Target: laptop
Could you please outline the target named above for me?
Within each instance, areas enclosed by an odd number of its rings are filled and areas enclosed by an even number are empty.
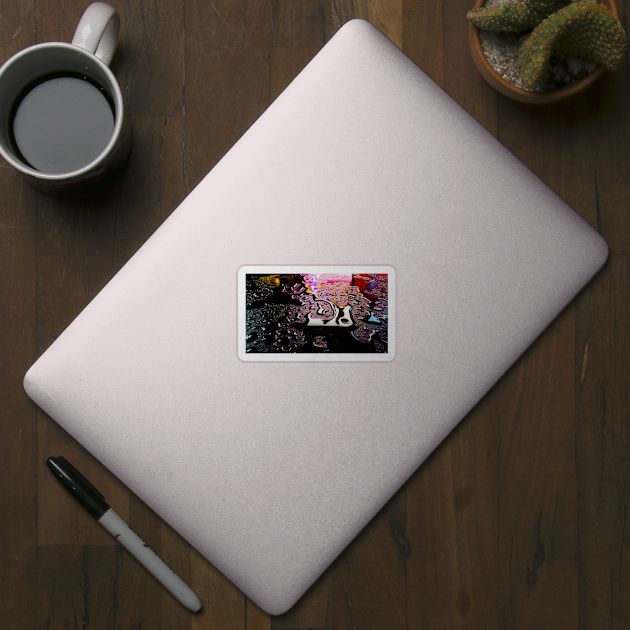
[[[604,264],[609,251],[603,238],[367,21],[353,20],[344,26],[29,370],[23,382],[29,396],[248,596],[269,614],[281,614],[291,607],[447,435]]]

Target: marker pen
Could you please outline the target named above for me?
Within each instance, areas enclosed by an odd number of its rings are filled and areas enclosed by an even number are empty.
[[[129,527],[121,517],[105,502],[104,497],[82,474],[63,457],[50,457],[45,463],[58,480],[87,511],[124,547],[186,608],[194,612],[199,611],[203,605],[197,596]]]

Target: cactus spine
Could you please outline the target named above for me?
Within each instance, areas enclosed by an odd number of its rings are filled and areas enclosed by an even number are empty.
[[[553,12],[567,4],[568,0],[506,0],[505,2],[469,11],[466,16],[474,25],[483,30],[512,33],[519,32],[533,28]]]
[[[627,41],[626,35],[615,15],[607,8],[595,2],[586,0],[568,5],[541,22],[524,41],[519,50],[517,60],[517,68],[523,79],[528,85],[533,85],[543,78],[553,53],[564,53],[598,63],[610,70],[617,68],[623,59]]]

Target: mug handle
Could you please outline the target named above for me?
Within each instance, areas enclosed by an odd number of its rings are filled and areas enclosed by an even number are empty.
[[[95,2],[87,7],[80,20],[71,43],[93,54],[109,66],[113,58],[117,45],[120,28],[120,17],[116,9],[104,2]]]

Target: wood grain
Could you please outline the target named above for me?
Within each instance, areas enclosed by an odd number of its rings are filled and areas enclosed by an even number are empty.
[[[280,94],[319,51],[322,47],[275,47],[270,49],[270,101],[273,101]]]
[[[539,108],[513,102],[494,92],[477,73],[467,49],[465,13],[473,3],[461,0],[162,0],[112,1],[123,18],[120,44],[112,68],[125,96],[134,132],[134,146],[125,173],[104,193],[72,201],[51,199],[34,191],[0,160],[0,463],[0,567],[0,617],[10,630],[89,628],[300,630],[471,628],[564,628],[625,630],[630,625],[628,504],[629,466],[630,242],[630,63],[572,101]],[[42,412],[24,394],[21,383],[25,371],[128,260],[346,20],[356,17],[370,20],[481,123],[607,239],[612,256],[600,274],[489,393],[289,612],[276,618],[265,614]],[[197,592],[205,605],[200,614],[190,615],[56,486],[43,462],[51,454],[66,454],[101,488],[112,505]],[[0,0],[0,62],[36,41],[70,41],[87,1]],[[627,21],[628,0],[618,2],[622,24]]]
[[[134,132],[133,149],[125,172],[120,180],[113,217],[115,221],[114,232],[111,238],[109,255],[114,271],[118,271],[170,214],[184,198],[182,119],[178,117],[147,117],[131,117]]]
[[[426,628],[483,628],[496,617],[498,510],[497,498],[498,434],[500,387],[494,387],[412,477],[407,484],[407,531],[410,547],[410,555],[407,565],[408,630],[419,630]]]
[[[3,542],[0,546],[0,591],[4,594],[0,599],[0,617],[12,620],[16,630],[20,630],[34,627],[33,608],[23,606],[28,600],[37,565],[36,547],[37,539],[37,408],[23,395],[22,380],[25,372],[37,357],[36,348],[36,195],[4,161],[0,159],[0,197],[11,202],[0,204],[0,441],[2,451],[0,498],[0,536]]]
[[[85,545],[116,546],[116,542],[103,528],[95,526],[94,520],[60,485],[45,465],[46,458],[53,456],[64,456],[93,483],[106,497],[109,504],[128,522],[129,515],[128,492],[125,486],[118,480],[101,464],[42,411],[38,410],[37,432],[38,436],[38,494],[38,546],[63,545]]]
[[[322,46],[330,37],[331,15],[331,0],[304,0],[297,2],[293,0],[272,0],[272,38],[271,45],[275,47],[305,47]]]
[[[183,58],[184,40],[183,17],[183,0],[136,0],[127,4],[126,11],[126,38],[128,45],[125,50],[128,112],[132,116],[183,116]]]
[[[405,0],[402,6],[403,13],[402,18],[403,28],[402,32],[403,52],[408,56],[429,76],[440,86],[444,88],[443,25],[443,5],[442,0]]]
[[[192,557],[192,563],[191,586],[198,595],[204,604],[203,608],[193,619],[192,630],[245,630],[246,617],[248,607],[246,597],[233,584],[197,552],[193,550]]]
[[[138,627],[143,625],[158,630],[190,630],[193,616],[169,593],[129,554],[125,552],[121,557],[118,572],[120,582],[130,583],[137,592],[133,599],[133,605],[127,608],[124,627],[129,627],[132,623]],[[130,526],[159,557],[189,585],[191,576],[191,547],[180,536],[139,499],[133,493],[130,497]]]
[[[369,21],[402,50],[402,22],[403,4],[402,0],[332,0],[332,30],[333,34],[347,21],[354,18],[361,18]]]
[[[406,489],[404,486],[388,503],[372,521],[342,553],[332,567],[332,626],[337,630],[352,630],[356,628],[385,628],[399,630],[406,628],[407,612],[406,567],[410,548],[406,533]]]
[[[26,630],[36,626],[36,609],[33,605],[32,584],[36,581],[37,563],[37,413],[35,405],[25,398],[22,388],[22,376],[36,358],[36,229],[36,194],[4,160],[0,158],[0,446],[2,453],[0,468],[0,568],[0,619],[9,621],[15,630]],[[0,64],[4,62],[22,48],[35,43],[36,38],[33,2],[19,1],[0,5]]]
[[[105,630],[113,628],[114,618],[117,611],[116,547],[108,547],[73,545],[61,545],[39,548],[37,564],[38,569],[36,582],[32,584],[38,596],[35,602],[36,622],[32,627],[53,630],[67,630],[71,628],[93,628]]]
[[[268,3],[258,0],[243,3],[222,0],[210,3],[194,2],[186,5],[185,21],[186,35],[185,58],[186,191],[192,190],[196,185],[251,125],[269,104],[269,49],[271,42],[271,13]]]
[[[630,434],[628,430],[630,377],[628,362],[630,355],[630,336],[627,324],[630,319],[630,259],[625,255],[613,255],[604,270],[581,295],[576,302],[576,355],[575,360],[578,523],[579,606],[580,628],[624,628],[630,626],[630,571],[628,560],[630,549],[630,529],[626,520],[630,503]]]
[[[442,0],[443,24],[443,43],[444,89],[451,96],[482,124],[486,129],[496,137],[497,133],[497,104],[499,95],[483,80],[473,64],[468,46],[468,25],[464,16],[470,8],[469,0]]]
[[[499,431],[497,593],[498,618],[512,628],[577,628],[578,618],[577,567],[577,516],[575,438],[575,388],[573,376],[575,335],[574,309],[571,305],[551,325],[502,380]],[[513,488],[521,488],[517,501],[514,495]],[[547,611],[541,619],[540,610]]]
[[[593,166],[590,176],[590,186],[594,191],[595,199],[588,216],[589,220],[602,234],[607,241],[612,253],[630,254],[630,213],[621,210],[630,207],[630,178],[628,178],[628,153],[625,149],[630,141],[630,131],[628,123],[630,112],[630,65],[626,62],[618,72],[604,76],[597,87],[597,91],[592,94],[594,115],[588,122],[588,150]]]
[[[331,628],[333,623],[332,594],[334,568],[330,568],[315,582],[295,605],[285,614],[271,617],[271,630],[287,630],[299,628],[318,629]]]

